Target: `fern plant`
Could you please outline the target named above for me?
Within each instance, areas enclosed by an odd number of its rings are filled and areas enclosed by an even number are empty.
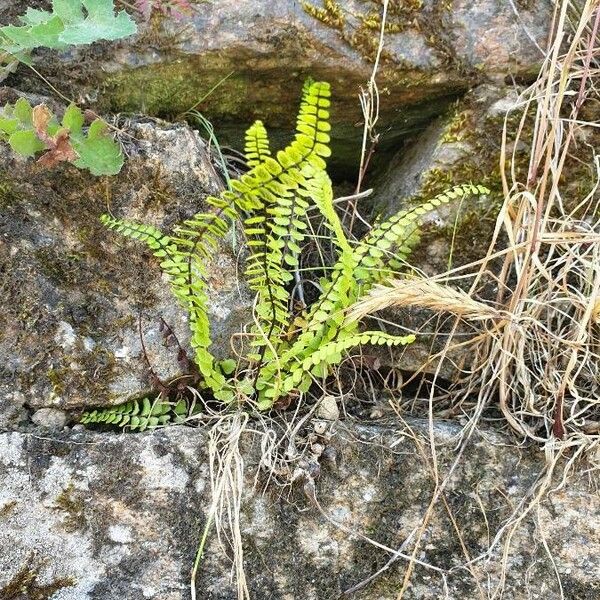
[[[378,331],[360,331],[357,322],[346,320],[345,314],[374,284],[384,281],[391,270],[406,258],[417,239],[420,219],[427,212],[458,197],[489,193],[483,186],[468,184],[458,186],[420,206],[401,211],[374,227],[362,242],[354,244],[347,238],[334,207],[332,185],[326,170],[326,158],[330,157],[329,130],[330,86],[324,82],[307,82],[303,90],[295,137],[285,149],[273,152],[263,123],[257,120],[246,132],[245,152],[249,171],[231,183],[231,189],[208,199],[212,210],[198,213],[166,235],[154,227],[105,215],[101,218],[106,226],[128,237],[145,243],[159,260],[161,269],[168,276],[173,294],[188,311],[196,363],[203,378],[203,388],[214,398],[228,402],[240,397],[255,402],[258,409],[267,410],[278,400],[289,395],[306,393],[315,377],[325,377],[349,349],[360,344],[401,345],[412,343],[414,336],[394,336]],[[242,219],[249,249],[246,265],[247,282],[256,295],[256,314],[243,364],[237,365],[232,361],[217,362],[210,353],[211,338],[207,315],[206,264],[234,218]],[[321,281],[320,297],[295,320],[290,307],[290,287],[307,230],[307,211],[312,205],[318,209],[337,249],[338,257],[328,279]],[[86,422],[101,421],[106,413],[95,411],[93,417],[86,415]],[[244,378],[229,376],[234,370],[245,374]],[[112,421],[131,426],[131,421]]]
[[[147,397],[141,399],[131,400],[125,403],[112,407],[87,411],[80,420],[81,424],[100,423],[140,431],[171,423],[175,424],[184,422],[189,410],[185,401],[181,399],[176,402],[169,402],[160,398],[151,400]]]

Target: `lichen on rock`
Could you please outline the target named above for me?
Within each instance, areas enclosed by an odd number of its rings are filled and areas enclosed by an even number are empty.
[[[146,434],[114,436],[86,431],[65,431],[50,438],[24,433],[0,434],[0,506],[11,506],[1,518],[0,589],[13,581],[33,548],[38,549],[38,585],[70,581],[57,597],[63,600],[117,600],[121,598],[188,600],[190,571],[211,500],[206,430],[186,427],[174,427]],[[320,600],[338,596],[383,568],[391,555],[350,530],[395,550],[421,525],[435,487],[427,455],[429,423],[408,419],[411,435],[402,435],[395,424],[335,422],[330,443],[338,458],[337,467],[323,462],[316,490],[322,513],[302,493],[302,486],[285,492],[254,486],[261,458],[260,438],[248,433],[243,439],[246,473],[241,519],[246,572],[251,598]],[[468,450],[445,491],[445,500],[434,507],[406,598],[412,599],[442,596],[445,589],[453,598],[478,598],[478,587],[492,592],[500,585],[504,538],[489,551],[491,541],[544,469],[544,458],[534,452],[513,447],[505,436],[485,427],[474,435]],[[505,595],[523,600],[539,592],[546,598],[560,598],[554,567],[561,575],[565,597],[592,600],[598,595],[598,525],[587,517],[598,510],[598,497],[584,477],[573,478],[567,487],[543,500],[536,515],[531,511],[513,533],[506,557]],[[203,599],[235,600],[235,584],[230,580],[231,562],[215,535],[210,535],[197,585]],[[408,563],[402,557],[355,595],[364,600],[396,597]],[[433,424],[439,470],[445,473],[454,460],[458,425],[441,421]],[[543,535],[552,560],[541,541]],[[471,559],[469,570],[461,567]]]

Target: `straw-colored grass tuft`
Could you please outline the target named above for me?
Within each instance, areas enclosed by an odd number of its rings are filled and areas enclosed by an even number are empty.
[[[350,321],[358,320],[369,314],[392,307],[415,307],[429,309],[436,312],[447,312],[468,320],[475,320],[490,319],[497,320],[501,318],[501,313],[488,305],[474,299],[467,293],[459,289],[440,284],[433,280],[425,279],[398,279],[389,281],[386,285],[376,285],[363,300],[356,304],[348,315]]]

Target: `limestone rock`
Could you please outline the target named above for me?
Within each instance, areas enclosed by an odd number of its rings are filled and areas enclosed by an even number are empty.
[[[38,574],[27,590],[31,598],[37,586],[54,586],[54,600],[188,600],[190,573],[210,498],[206,432],[182,426],[146,434],[114,435],[66,431],[48,437],[12,432],[0,436],[0,595],[25,572]],[[356,425],[337,421],[331,444],[338,456],[338,469],[323,465],[316,492],[327,521],[300,492],[280,498],[279,489],[252,490],[258,462],[258,442],[245,444],[246,488],[242,510],[242,534],[245,550],[245,564],[251,598],[280,600],[336,598],[386,565],[392,555],[367,543],[361,534],[395,550],[421,525],[434,489],[425,422],[408,421],[416,437],[395,425]],[[544,456],[509,445],[507,437],[485,429],[472,440],[444,494],[447,510],[441,500],[436,504],[418,552],[414,573],[405,600],[445,597],[467,599],[492,596],[501,580],[504,537],[486,554],[492,540],[544,468]],[[516,600],[561,598],[556,573],[560,576],[566,600],[593,600],[600,592],[596,575],[600,567],[600,532],[594,516],[600,509],[599,497],[586,475],[551,494],[514,529],[506,558],[504,596]],[[230,565],[212,530],[198,581],[199,599],[234,600],[237,596],[229,579]],[[386,600],[396,597],[406,570],[407,560],[402,557],[352,597],[362,600]],[[458,426],[441,422],[434,424],[440,473],[443,477],[452,462]],[[410,543],[403,550],[407,556],[413,551]]]
[[[394,157],[383,174],[371,183],[375,191],[372,202],[374,214],[389,215],[426,200],[455,185],[471,182],[486,185],[492,194],[450,203],[438,208],[425,217],[421,242],[410,259],[429,275],[435,275],[445,271],[450,266],[464,265],[485,255],[494,229],[497,211],[502,201],[499,156],[505,115],[519,115],[515,109],[519,90],[493,85],[485,85],[476,88],[459,101],[443,116],[431,122],[425,131],[415,139],[414,143]],[[516,155],[527,157],[522,145]],[[509,142],[515,128],[509,127]],[[517,169],[522,169],[524,164],[516,164]]]
[[[3,309],[0,313],[0,398],[15,392],[25,393],[30,406],[70,408],[119,402],[150,388],[149,371],[142,351],[142,337],[151,366],[164,381],[183,375],[175,347],[167,347],[161,328],[162,320],[170,326],[183,346],[188,347],[189,331],[186,312],[176,304],[154,258],[143,245],[130,242],[101,225],[98,217],[109,209],[114,215],[152,224],[168,231],[172,225],[206,207],[203,198],[220,190],[221,182],[213,167],[206,145],[197,134],[185,125],[171,125],[148,119],[136,119],[121,124],[121,137],[128,159],[119,177],[95,178],[67,164],[49,171],[32,162],[14,156],[4,144],[0,150],[3,164],[0,180],[0,271],[2,275]],[[224,243],[209,267],[209,309],[214,335],[214,353],[222,359],[230,354],[229,340],[250,318],[252,300],[237,277],[235,254],[230,241]]]
[[[26,396],[20,392],[12,391],[14,392],[7,393],[0,395],[0,430],[16,430],[20,425],[28,420],[28,412],[24,406],[26,401]]]

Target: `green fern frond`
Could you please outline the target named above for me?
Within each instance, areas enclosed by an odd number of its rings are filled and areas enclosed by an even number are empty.
[[[351,339],[358,335],[356,323],[345,323],[345,311],[357,301],[374,283],[382,280],[395,261],[404,260],[410,252],[412,246],[418,238],[418,226],[421,218],[432,210],[455,199],[470,195],[487,194],[490,190],[480,185],[465,184],[455,187],[412,209],[400,211],[375,228],[353,249],[344,243],[344,235],[332,205],[318,204],[332,229],[340,232],[335,237],[341,245],[340,255],[329,280],[325,282],[320,297],[311,307],[305,317],[307,325],[289,348],[284,351],[277,362],[265,366],[257,383],[261,404],[265,406],[288,390],[291,380],[295,384],[300,376],[300,390],[310,381],[306,375],[297,375],[279,384],[279,374],[294,372],[322,348]]]
[[[245,148],[244,153],[248,167],[255,167],[263,162],[266,158],[271,156],[267,132],[261,120],[257,120],[253,124],[246,132],[245,139]]]
[[[355,249],[355,253],[358,258],[356,276],[358,280],[364,284],[370,284],[380,281],[386,274],[386,266],[389,262],[389,257],[393,257],[394,263],[399,264],[406,259],[418,237],[416,237],[421,218],[433,210],[456,199],[476,195],[489,194],[490,190],[482,185],[468,184],[463,184],[454,187],[440,194],[420,205],[407,210],[401,210],[373,229]]]
[[[196,359],[205,384],[213,390],[211,397],[226,402],[234,399],[248,398],[257,401],[259,409],[269,409],[277,399],[294,391],[306,392],[316,377],[326,376],[350,348],[365,344],[397,346],[412,343],[414,336],[394,336],[375,331],[359,332],[357,321],[346,320],[347,311],[373,284],[382,280],[407,257],[418,238],[421,219],[426,213],[454,199],[490,192],[484,187],[470,184],[455,187],[419,206],[401,211],[374,227],[364,239],[356,244],[349,243],[334,205],[331,179],[327,176],[325,159],[330,155],[329,119],[330,89],[327,83],[309,81],[304,87],[294,140],[284,149],[272,155],[264,125],[258,120],[247,131],[245,148],[249,171],[231,183],[231,188],[208,200],[212,210],[200,212],[176,227],[172,236],[163,235],[158,229],[106,216],[102,218],[107,226],[131,238],[145,242],[160,261],[161,268],[168,275],[173,293],[189,313]],[[207,314],[206,265],[235,217],[242,219],[249,251],[246,261],[246,274],[249,287],[256,292],[256,310],[250,350],[243,366],[231,361],[216,362],[210,352],[210,334]],[[328,280],[321,281],[321,295],[294,323],[298,330],[291,329],[290,289],[308,226],[307,211],[312,204],[318,209],[339,253]],[[89,422],[105,422],[134,427],[156,425],[171,409],[159,414],[148,414],[148,406],[129,405],[93,412],[85,417]]]
[[[205,283],[206,273],[205,265],[197,251],[200,246],[207,256],[209,251],[200,244],[182,250],[173,238],[164,234],[154,227],[125,220],[121,220],[105,214],[100,218],[104,225],[129,238],[143,242],[153,251],[154,256],[160,260],[161,270],[168,276],[172,292],[189,314],[192,335],[191,342],[195,352],[196,363],[204,378],[205,383],[213,390],[220,390],[225,384],[225,379],[221,372],[215,368],[214,360],[208,348],[211,344],[207,305],[207,296]],[[208,228],[216,235],[223,230],[224,225],[215,220],[211,220],[210,212],[206,218]]]
[[[153,401],[146,397],[141,399],[134,400],[118,405],[84,412],[79,423],[87,424],[109,425],[139,432],[165,425],[181,423],[185,421],[190,412],[185,401],[171,402],[158,398]]]
[[[314,344],[311,351],[302,360],[293,362],[285,366],[282,378],[271,376],[262,380],[259,384],[258,409],[268,409],[276,399],[297,390],[301,392],[306,392],[310,386],[314,377],[326,376],[330,371],[331,367],[342,362],[343,354],[352,348],[365,345],[386,345],[390,347],[411,344],[415,339],[415,335],[397,336],[377,331],[368,331],[360,333],[353,333],[346,329],[337,329],[338,339],[327,342],[320,340],[318,344]]]
[[[345,337],[341,340],[337,340],[323,344],[314,352],[311,355],[304,359],[299,368],[292,371],[292,381],[300,382],[302,376],[295,374],[299,371],[310,372],[316,367],[330,366],[341,363],[343,353],[356,346],[369,345],[386,345],[390,347],[401,345],[407,345],[414,342],[415,335],[397,336],[378,331],[367,331]]]
[[[273,158],[264,152],[266,135],[261,123],[249,129],[251,141],[246,146],[253,161],[260,157],[262,162],[254,163],[252,170],[231,184],[237,197],[232,198],[239,210],[247,215],[244,225],[250,251],[246,266],[246,274],[249,286],[258,294],[257,315],[259,321],[253,345],[262,347],[264,353],[267,346],[277,347],[288,328],[289,318],[289,293],[286,287],[293,277],[292,269],[298,266],[298,258],[306,227],[306,214],[313,190],[310,183],[315,176],[325,168],[324,157],[329,156],[329,126],[327,122],[330,92],[328,83],[313,82],[306,86],[298,117],[297,132],[293,142]],[[260,153],[257,140],[262,140]]]

